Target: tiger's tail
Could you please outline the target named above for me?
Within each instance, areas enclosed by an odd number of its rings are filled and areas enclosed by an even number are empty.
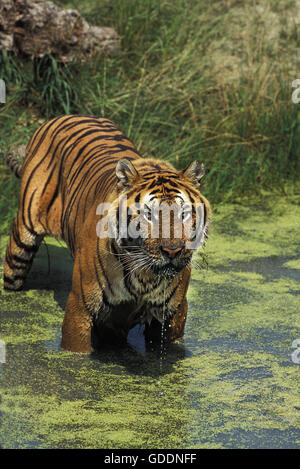
[[[13,148],[7,152],[4,156],[4,159],[7,165],[17,178],[21,178],[21,173],[24,157],[25,159],[26,149],[26,145],[22,145],[16,148]]]

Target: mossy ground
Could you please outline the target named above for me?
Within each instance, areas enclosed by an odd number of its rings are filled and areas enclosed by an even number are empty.
[[[300,338],[299,298],[300,290],[300,199],[288,200],[265,200],[263,204],[246,203],[216,207],[209,242],[205,250],[208,262],[208,269],[194,268],[189,293],[189,311],[184,341],[173,345],[161,355],[160,350],[146,351],[141,334],[136,333],[127,347],[104,349],[94,356],[88,357],[62,351],[59,346],[64,307],[71,283],[72,262],[67,250],[55,240],[47,239],[50,263],[45,245],[40,249],[24,292],[13,294],[3,293],[1,282],[0,339],[6,342],[6,363],[0,366],[0,444],[5,448],[287,448],[300,448],[300,365],[292,361],[293,341]],[[6,239],[2,239],[2,257]]]

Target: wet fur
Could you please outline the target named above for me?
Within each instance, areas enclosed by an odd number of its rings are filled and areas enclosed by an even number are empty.
[[[120,193],[125,193],[131,202],[151,191],[173,198],[180,187],[192,201],[202,201],[205,205],[208,224],[210,210],[208,202],[200,193],[190,174],[177,171],[168,163],[154,159],[143,159],[133,145],[111,121],[103,118],[70,115],[59,117],[47,122],[35,132],[26,149],[26,154],[22,167],[13,154],[7,157],[8,164],[16,175],[21,176],[20,204],[15,218],[7,248],[4,269],[4,288],[13,291],[21,290],[35,255],[44,236],[51,235],[64,239],[74,259],[72,287],[67,303],[62,329],[62,348],[76,352],[90,353],[105,337],[108,330],[121,340],[126,337],[130,328],[139,323],[146,323],[146,336],[151,338],[163,316],[166,322],[167,336],[171,342],[183,336],[187,312],[186,296],[191,270],[190,253],[182,254],[187,256],[186,264],[176,272],[170,268],[169,275],[167,269],[155,271],[155,262],[158,262],[160,240],[148,240],[147,253],[143,258],[142,250],[132,256],[113,240],[99,238],[96,233],[96,210],[99,203],[116,201]],[[116,176],[116,164],[123,158],[132,163],[137,172],[128,186]],[[147,255],[153,256],[153,260],[147,263]]]

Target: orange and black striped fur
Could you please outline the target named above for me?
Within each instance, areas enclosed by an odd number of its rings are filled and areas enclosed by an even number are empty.
[[[209,202],[199,193],[199,181],[203,174],[203,166],[194,162],[184,171],[177,171],[169,163],[154,159],[143,159],[133,145],[111,121],[97,117],[69,115],[58,117],[45,123],[34,134],[26,149],[26,155],[21,166],[8,154],[8,163],[21,179],[20,202],[7,247],[4,269],[4,289],[16,291],[22,288],[34,257],[44,236],[51,235],[61,238],[66,242],[74,259],[72,286],[68,299],[62,329],[62,348],[76,352],[89,353],[108,337],[125,338],[130,328],[139,323],[145,323],[146,337],[150,338],[155,335],[164,320],[165,332],[170,341],[180,338],[183,334],[187,311],[186,295],[190,277],[192,251],[186,248],[186,239],[177,239],[171,236],[167,239],[133,239],[99,237],[96,231],[98,221],[97,208],[103,202],[111,202],[117,211],[120,198],[126,195],[128,202],[143,204],[143,200],[168,201],[188,199],[192,207],[199,202],[204,203],[205,231],[208,223],[210,212]]]

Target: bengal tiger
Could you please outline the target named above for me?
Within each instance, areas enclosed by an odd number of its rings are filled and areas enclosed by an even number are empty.
[[[4,272],[4,289],[12,291],[21,290],[35,255],[44,236],[49,235],[60,238],[65,241],[74,260],[71,291],[68,297],[62,328],[61,347],[66,350],[88,354],[97,348],[109,337],[121,342],[126,338],[130,329],[137,324],[144,324],[146,340],[153,340],[163,322],[165,326],[165,337],[168,342],[175,341],[183,336],[188,307],[186,295],[190,279],[193,249],[188,244],[192,239],[198,206],[202,207],[201,233],[206,237],[211,212],[209,202],[200,192],[199,185],[204,172],[203,164],[194,161],[183,171],[177,170],[165,160],[142,158],[133,144],[110,120],[101,117],[65,115],[46,122],[34,133],[27,147],[23,162],[19,163],[11,152],[6,155],[7,163],[16,175],[21,178],[19,208],[13,223],[5,257]],[[153,227],[150,214],[163,202],[175,205],[183,217],[190,219],[192,228],[182,236],[174,236],[175,214],[169,219],[168,224],[174,230],[166,237],[162,236],[163,211],[156,219],[159,229],[158,236],[149,237],[149,229]],[[119,232],[120,214],[124,214],[129,224],[139,215],[140,234],[135,237]],[[99,222],[106,219],[113,220],[111,236],[99,236]],[[99,205],[113,207],[99,217]],[[140,210],[135,213],[128,211],[128,207],[139,205]],[[126,198],[127,204],[124,213],[120,208]],[[194,230],[193,239],[200,233]]]

